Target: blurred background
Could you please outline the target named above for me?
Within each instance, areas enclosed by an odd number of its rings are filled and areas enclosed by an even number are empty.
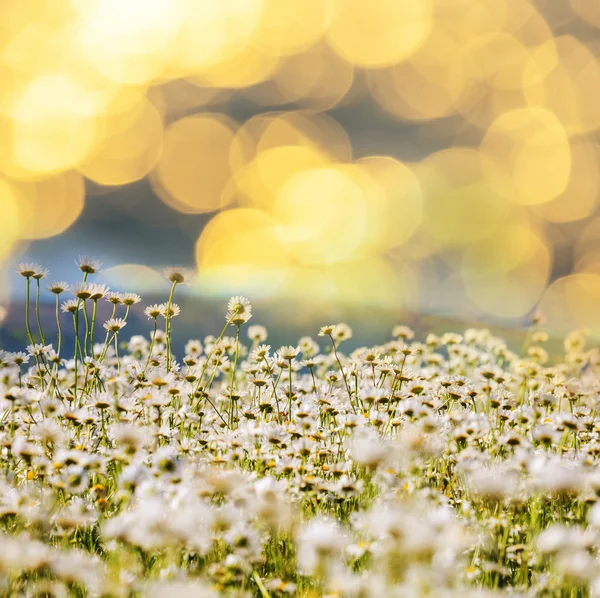
[[[222,315],[223,298],[244,293],[261,309],[256,319],[311,333],[305,326],[345,318],[367,336],[399,321],[474,322],[517,330],[540,308],[551,332],[581,327],[600,333],[600,215],[598,211],[600,151],[600,6],[597,0],[23,0],[0,2],[0,298],[5,331],[21,321],[24,284],[13,268],[19,261],[38,261],[51,270],[50,279],[77,280],[74,258],[84,252],[106,264],[100,279],[115,288],[163,300],[169,288],[160,272],[173,263],[198,272],[180,302],[189,304],[187,325],[201,328]]]

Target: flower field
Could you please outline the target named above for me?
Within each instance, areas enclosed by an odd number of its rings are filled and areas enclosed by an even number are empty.
[[[166,274],[171,287],[165,303],[143,307],[137,294],[116,292],[92,281],[101,264],[83,257],[79,259],[80,284],[46,283],[47,271],[35,263],[18,266],[26,286],[27,351],[0,353],[0,585],[3,596],[133,596],[388,597],[492,598],[496,596],[600,597],[600,547],[599,395],[600,352],[588,346],[585,330],[567,335],[562,355],[548,356],[548,336],[535,318],[520,349],[512,349],[485,329],[416,339],[410,328],[398,324],[380,345],[345,350],[353,331],[342,323],[311,331],[292,346],[270,347],[267,329],[255,323],[247,298],[232,297],[213,336],[188,341],[182,354],[173,351],[172,320],[181,312],[176,301],[188,274],[174,269]],[[38,315],[41,288],[55,294],[58,338],[46,338]],[[142,309],[148,318],[148,336],[126,336],[129,311]],[[98,302],[112,304],[112,318],[99,322]],[[61,336],[67,326],[75,332],[75,347],[67,347]]]

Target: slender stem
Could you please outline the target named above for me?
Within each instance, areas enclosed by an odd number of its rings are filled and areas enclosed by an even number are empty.
[[[219,336],[216,340],[214,344],[214,348],[207,357],[202,369],[201,373],[196,386],[192,395],[193,396],[197,393],[200,388],[211,358],[223,337],[230,323],[232,318],[227,320],[225,325]]]
[[[351,407],[356,414],[356,410],[352,401],[351,393],[343,367],[337,351],[336,343],[331,333],[329,336],[332,342],[334,354],[338,363],[348,395]]]
[[[238,324],[237,327],[235,349],[234,361],[232,371],[230,386],[230,420],[232,426],[233,424],[233,394],[235,382],[235,377],[237,366],[239,351],[239,340],[241,324]]]
[[[74,382],[75,386],[74,391],[74,396],[77,397],[78,373],[78,359],[80,351],[79,332],[79,323],[77,315],[77,312],[73,314],[75,335],[75,340],[74,363]]]
[[[114,335],[115,349],[117,364],[118,370],[119,375],[120,373],[120,361],[118,349],[118,336],[116,332]]]
[[[93,307],[91,327],[90,340],[90,354],[93,358],[95,357],[94,353],[95,331],[95,326],[97,314],[97,305],[98,301],[97,299],[93,301]]]
[[[172,285],[167,304],[167,308],[165,313],[166,327],[166,347],[167,351],[166,364],[167,372],[170,368],[171,356],[171,340],[170,309],[171,307],[175,289],[177,283],[175,280]]]
[[[293,390],[292,383],[292,360],[288,359],[289,381],[289,386],[288,409],[288,420],[291,421],[292,399]]]
[[[100,363],[103,360],[109,345],[109,338],[110,332],[108,329],[106,332],[105,339],[103,344],[103,348],[100,355],[99,359]],[[113,310],[110,319],[112,319],[115,317],[117,306],[116,304],[113,304]],[[112,342],[112,339],[110,339],[110,342]]]
[[[31,331],[29,318],[30,302],[30,277],[26,277],[26,313],[25,311],[26,328],[29,340],[32,345],[35,344]]]
[[[145,374],[151,358],[153,349],[154,348],[155,340],[157,329],[157,319],[155,316],[154,321],[154,325],[152,337],[148,352],[148,355],[142,372],[142,376],[145,376]]]
[[[265,355],[262,360],[263,360],[267,368],[268,373],[270,377],[273,390],[273,394],[272,392],[271,398],[274,396],[276,403],[278,418],[279,423],[281,423],[281,415],[279,403],[278,398],[276,392],[276,384],[274,379],[272,370]]]
[[[83,347],[85,356],[87,357],[88,353],[89,328],[89,321],[87,311],[87,300],[83,300],[83,310],[85,325],[85,335]]]
[[[57,293],[56,298],[55,311],[57,327],[57,339],[58,337],[57,346],[57,355],[60,356],[62,340],[62,333],[60,320],[59,309],[59,296]]]
[[[36,278],[37,287],[36,292],[36,315],[38,328],[42,344],[44,345],[46,344],[46,340],[42,330],[40,314],[39,306],[40,298],[40,279]]]

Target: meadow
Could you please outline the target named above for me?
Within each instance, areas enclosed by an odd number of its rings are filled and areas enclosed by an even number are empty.
[[[599,395],[600,352],[588,346],[586,330],[567,335],[561,356],[549,356],[542,318],[535,316],[519,352],[483,328],[416,339],[413,330],[399,323],[379,345],[344,351],[353,331],[343,322],[308,331],[294,346],[270,347],[267,329],[254,321],[249,299],[232,297],[213,336],[188,340],[183,354],[173,354],[172,326],[188,274],[175,268],[165,274],[170,290],[164,303],[144,306],[136,292],[117,292],[92,280],[102,266],[95,259],[79,258],[80,283],[48,282],[48,271],[36,263],[17,266],[26,288],[26,331],[30,344],[21,352],[0,351],[0,588],[4,596],[200,597],[233,596],[493,598],[499,596],[600,597],[600,570],[597,557],[600,544]],[[46,338],[39,314],[40,294],[54,293],[58,338]],[[127,337],[127,320],[132,309],[148,316],[148,335]],[[98,303],[112,304],[112,318],[99,322]],[[75,347],[65,347],[61,336],[67,328],[75,330]]]

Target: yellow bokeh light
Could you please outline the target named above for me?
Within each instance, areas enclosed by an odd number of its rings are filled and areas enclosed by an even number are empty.
[[[191,76],[189,79],[197,84],[228,88],[243,88],[252,86],[266,80],[276,72],[281,63],[281,58],[274,54],[269,53],[257,46],[250,44],[241,52],[211,67],[202,69],[198,75]]]
[[[423,208],[421,185],[417,177],[409,167],[391,157],[385,156],[370,156],[357,161],[357,166],[370,176],[373,185],[379,188],[375,191],[366,194],[367,202],[367,227],[369,245],[380,250],[386,250],[404,244],[417,230],[421,223]]]
[[[13,134],[14,161],[25,170],[40,173],[49,173],[67,169],[78,165],[90,152],[96,137],[95,117],[97,108],[90,90],[85,88],[77,79],[65,73],[50,73],[38,76],[30,82],[24,90],[15,114]]]
[[[595,27],[600,28],[600,11],[598,11],[598,6],[595,0],[570,0],[570,7],[580,16]]]
[[[279,0],[264,0],[262,14],[256,34],[256,43],[265,48],[271,53],[279,55],[286,55],[302,51],[315,44],[324,33],[327,22],[328,4],[322,0],[287,0],[283,3]]]
[[[321,311],[326,306],[355,305],[363,309],[368,306],[383,308],[392,308],[396,311],[404,309],[415,304],[417,300],[417,281],[413,271],[408,267],[398,264],[391,264],[383,259],[371,257],[367,259],[357,259],[329,264],[296,266],[290,269],[285,286],[280,292],[288,298],[303,303],[308,302],[313,305],[317,302]]]
[[[270,209],[275,202],[278,194],[283,186],[293,175],[308,169],[323,167],[331,165],[331,158],[321,151],[309,146],[278,146],[260,153],[248,164],[239,170],[235,175],[231,186],[228,191],[231,197],[235,196],[244,205],[265,209]]]
[[[555,113],[569,134],[581,134],[590,132],[600,127],[600,105],[595,100],[600,92],[600,65],[597,58],[586,45],[571,35],[563,35],[539,46],[533,54],[533,59],[524,72],[524,87],[529,105],[545,108]]]
[[[19,210],[23,224],[21,231],[21,239],[38,239],[57,235],[63,232],[77,220],[84,207],[85,187],[83,177],[74,171],[70,171],[49,177],[29,182],[14,183],[14,187],[19,196]]]
[[[275,232],[275,222],[271,216],[258,210],[241,208],[224,211],[213,218],[203,230],[196,245],[196,260],[202,281],[209,288],[224,289],[222,288],[253,290],[258,293],[274,292],[285,279],[290,261],[285,248]]]
[[[463,256],[462,274],[467,294],[483,311],[502,317],[518,317],[526,314],[533,309],[545,289],[550,269],[551,256],[544,241],[528,226],[510,224],[500,230],[493,236],[467,248]]]
[[[239,137],[236,137],[236,122],[221,115],[206,113],[184,118],[170,125],[165,131],[163,147],[163,152],[152,175],[152,180],[158,194],[168,205],[180,211],[190,213],[200,213],[214,211],[224,206],[223,193],[231,177],[244,162],[245,151]]]
[[[273,208],[273,213],[278,223],[276,230],[281,242],[289,248],[289,252],[301,263],[308,264],[320,263],[325,264],[348,259],[361,244],[366,230],[367,206],[362,190],[343,170],[333,168],[306,169],[288,178],[278,192]]]
[[[344,58],[351,63],[365,67],[377,67],[386,66],[403,60],[417,50],[430,34],[433,24],[433,6],[431,0],[420,0],[416,2],[409,0],[372,0],[368,3],[361,0],[337,0],[333,2],[331,23],[328,32],[328,39],[333,48]]]
[[[23,221],[19,205],[21,199],[17,191],[6,181],[0,178],[0,212],[3,216],[0,220],[0,260],[4,260],[8,256],[14,245],[19,240],[21,231],[26,228],[27,222]]]
[[[416,172],[423,190],[424,208],[422,229],[428,235],[430,244],[437,247],[467,245],[484,239],[498,230],[511,215],[511,210],[506,201],[490,189],[483,176],[482,157],[477,150],[469,148],[455,148],[435,153],[416,167]]]
[[[582,272],[561,277],[552,283],[544,294],[539,306],[546,319],[546,326],[552,330],[563,333],[576,329],[587,328],[596,334],[600,333],[600,313],[598,306],[600,299],[600,275]]]
[[[463,117],[474,124],[483,128],[487,128],[500,115],[507,111],[522,107],[526,101],[522,86],[522,71],[530,55],[528,49],[514,35],[504,32],[493,32],[467,40],[463,43],[457,56],[450,67],[448,78],[449,92],[455,100],[456,107]]]
[[[200,2],[193,0],[187,0],[185,15],[180,24],[180,28],[175,43],[173,62],[168,71],[174,76],[183,76],[201,74],[206,68],[210,71],[242,54],[254,42],[264,11],[264,0],[221,0],[217,2]]]
[[[77,15],[76,29],[73,38],[74,51],[82,54],[84,59],[95,69],[110,80],[123,84],[143,84],[158,78],[168,66],[172,57],[181,22],[185,15],[186,2],[182,0],[75,0],[73,4]]]
[[[598,168],[600,161],[600,153],[596,144],[584,139],[571,141],[571,171],[568,184],[564,192],[552,200],[548,202],[534,206],[535,212],[550,222],[572,222],[586,218],[592,214],[598,203],[600,190],[600,184]]]
[[[347,132],[331,117],[326,114],[311,112],[298,111],[290,113],[282,113],[267,123],[257,142],[257,151],[262,152],[280,146],[290,146],[297,145],[313,147],[330,155],[335,159],[341,161],[350,161],[352,156],[352,146]]]
[[[531,108],[522,108],[504,113],[492,123],[482,141],[481,148],[487,159],[483,162],[486,174],[493,189],[507,199],[525,205],[539,204],[550,201],[565,191],[569,181],[571,166],[571,156],[569,140],[561,123],[555,115],[547,110]]]
[[[319,43],[305,51],[288,57],[278,67],[269,80],[247,92],[249,97],[260,104],[267,105],[285,104],[293,102],[308,108],[322,110],[331,109],[344,99],[354,81],[354,68],[352,64],[345,61],[332,51],[326,43]]]
[[[104,128],[104,134],[94,149],[78,170],[89,179],[101,185],[123,185],[141,179],[155,166],[162,152],[163,123],[159,112],[149,101],[145,100],[131,112],[108,118]]]
[[[100,278],[103,282],[115,288],[120,289],[134,288],[140,292],[159,292],[164,290],[165,286],[165,278],[156,270],[143,264],[124,264],[107,268],[101,271]]]

